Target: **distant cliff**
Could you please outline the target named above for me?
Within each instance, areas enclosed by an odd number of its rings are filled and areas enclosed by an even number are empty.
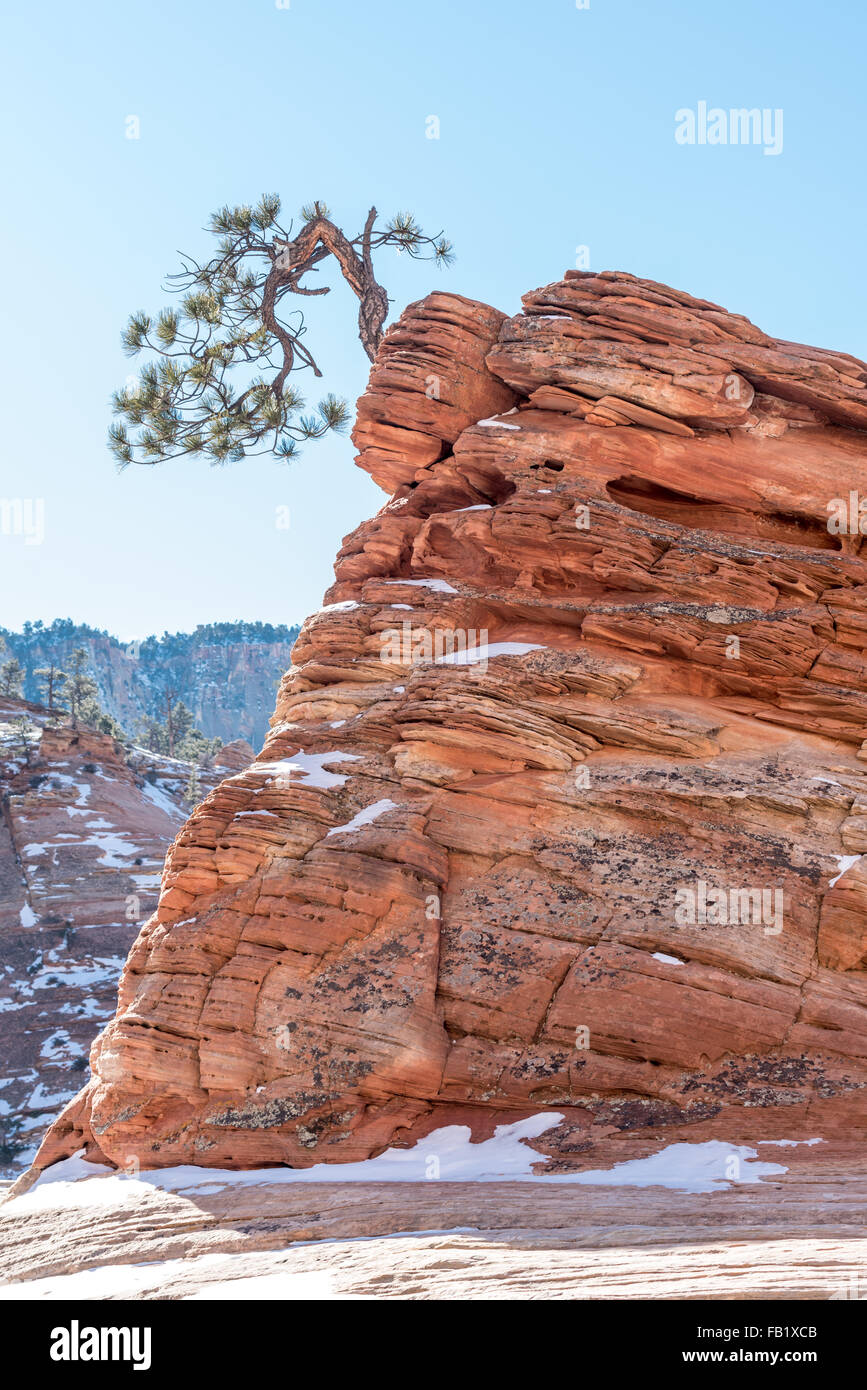
[[[18,658],[25,670],[25,698],[36,701],[42,698],[35,671],[53,661],[63,667],[76,647],[86,648],[98,687],[100,704],[133,736],[143,715],[161,718],[165,712],[165,695],[170,691],[192,711],[198,727],[210,737],[220,736],[225,742],[244,737],[256,748],[262,745],[274,705],[277,681],[290,664],[290,652],[299,628],[255,622],[227,622],[198,626],[193,633],[165,634],[126,645],[107,632],[59,618],[49,625],[27,622],[19,633],[0,630],[10,654]]]

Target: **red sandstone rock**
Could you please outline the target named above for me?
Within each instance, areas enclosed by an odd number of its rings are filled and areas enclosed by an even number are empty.
[[[359,464],[396,495],[343,545],[325,607],[304,624],[263,754],[198,806],[169,852],[160,905],[129,954],[116,1017],[93,1048],[94,1079],[56,1124],[37,1160],[42,1166],[82,1146],[114,1163],[244,1165],[356,1160],[459,1115],[497,1117],[553,1106],[567,1116],[551,1143],[581,1167],[615,1155],[618,1134],[671,1138],[851,1136],[864,1130],[867,1069],[867,772],[867,567],[859,537],[828,530],[828,503],[862,486],[867,458],[867,367],[848,356],[777,341],[715,305],[631,276],[574,274],[525,298],[526,313],[513,317],[440,293],[412,306],[387,335],[358,412]],[[487,659],[473,665],[447,658],[468,632]],[[722,891],[740,921],[724,923],[706,897]]]
[[[371,372],[368,389],[359,401],[353,439],[360,451],[357,462],[388,492],[440,460],[464,429],[486,414],[509,409],[517,398],[485,365],[485,356],[494,345],[506,316],[492,308],[454,294],[436,293],[410,306],[387,332]]]
[[[237,739],[223,745],[216,753],[213,760],[214,766],[220,770],[239,771],[248,766],[255,759],[255,751],[245,739]]]

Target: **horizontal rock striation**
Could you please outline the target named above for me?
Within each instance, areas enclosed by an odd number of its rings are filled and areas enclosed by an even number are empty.
[[[222,782],[193,814],[169,851],[159,906],[134,945],[123,973],[117,1015],[93,1048],[93,1079],[56,1124],[37,1160],[42,1166],[81,1147],[116,1164],[302,1165],[360,1159],[455,1119],[478,1126],[555,1106],[565,1121],[536,1146],[580,1167],[677,1139],[849,1138],[863,1130],[867,1073],[867,561],[857,523],[837,530],[828,521],[864,482],[867,451],[867,366],[851,357],[776,340],[717,306],[631,275],[575,273],[527,296],[517,317],[444,293],[412,305],[386,336],[357,415],[358,462],[393,496],[343,544],[325,607],[304,624],[265,748],[253,765]]]

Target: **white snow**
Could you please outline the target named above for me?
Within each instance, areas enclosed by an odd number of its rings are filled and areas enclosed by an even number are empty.
[[[693,1144],[687,1143],[674,1144],[646,1158],[630,1160],[617,1164],[609,1171],[588,1171],[572,1176],[571,1180],[582,1184],[606,1186],[659,1186],[692,1193],[704,1193],[727,1190],[732,1182],[756,1184],[765,1176],[779,1175],[788,1171],[783,1165],[754,1161],[757,1157],[756,1150],[744,1145],[732,1145],[719,1140],[711,1140]],[[568,1174],[550,1180],[570,1180]],[[733,1165],[737,1174],[736,1178],[731,1175]]]
[[[75,1003],[69,1002],[56,1009],[56,1013],[68,1016],[74,1016],[78,1019],[91,1018],[102,1020],[111,1018],[114,1013],[114,1004],[103,1005],[93,998],[87,998]]]
[[[772,1146],[789,1147],[795,1147],[801,1145],[811,1147],[815,1145],[826,1141],[820,1137],[816,1137],[805,1140],[791,1140],[785,1139],[777,1140],[757,1141],[759,1144]]]
[[[82,1270],[73,1274],[54,1276],[0,1287],[0,1300],[100,1300],[133,1297],[140,1293],[151,1292],[158,1294],[169,1279],[188,1276],[194,1269],[205,1275],[210,1269],[225,1272],[227,1278],[205,1284],[200,1292],[185,1296],[191,1299],[254,1299],[321,1300],[341,1297],[332,1292],[332,1277],[325,1272],[297,1273],[290,1270],[270,1270],[267,1274],[244,1276],[239,1269],[237,1278],[232,1277],[232,1270],[239,1258],[237,1254],[211,1253],[187,1259],[181,1258],[137,1264],[114,1264]],[[263,1265],[272,1264],[274,1252],[255,1252],[252,1263]]]
[[[28,928],[36,925],[39,919],[30,905],[25,903],[20,910],[19,916],[20,926]]]
[[[158,888],[161,880],[161,870],[147,873],[136,873],[130,874],[130,877],[137,887],[145,890]]]
[[[518,425],[505,423],[501,420],[493,417],[476,422],[478,427],[496,427],[508,430],[519,430],[522,428]]]
[[[393,687],[393,693],[405,693],[406,687],[403,685],[397,685]]]
[[[27,1109],[32,1111],[59,1110],[75,1095],[78,1087],[74,1085],[68,1090],[54,1093],[47,1091],[41,1081],[31,1095],[27,1103]]]
[[[144,797],[161,810],[173,820],[182,821],[184,817],[184,812],[171,798],[163,788],[155,784],[146,781],[141,789]]]
[[[70,1275],[53,1276],[0,1286],[0,1301],[32,1300],[51,1301],[64,1299],[99,1300],[132,1296],[142,1291],[159,1291],[164,1279],[177,1272],[181,1274],[188,1261],[178,1259],[137,1265],[127,1264],[113,1264],[82,1270]],[[202,1268],[207,1268],[207,1261],[215,1261],[219,1256],[202,1256]]]
[[[361,606],[359,602],[354,600],[347,600],[323,606],[318,610],[316,615],[323,613],[342,611],[349,611],[357,609]]]
[[[91,964],[58,962],[49,957],[33,977],[28,988],[21,984],[20,991],[25,994],[33,990],[54,989],[58,983],[65,988],[82,988],[106,982],[110,979],[118,977],[125,960],[119,956],[103,958],[94,957]]]
[[[174,758],[164,754],[156,754],[140,745],[132,745],[131,751],[142,756],[146,762],[151,763],[167,764],[180,770],[189,770],[189,764],[180,759]],[[97,773],[105,781],[117,781],[118,779],[109,778],[102,773]]]
[[[497,1126],[492,1138],[473,1144],[468,1126],[455,1125],[435,1130],[407,1149],[389,1149],[377,1158],[348,1164],[319,1164],[307,1169],[273,1168],[247,1171],[206,1169],[190,1165],[143,1171],[133,1177],[84,1161],[80,1153],[46,1170],[29,1190],[9,1203],[20,1210],[79,1208],[133,1203],[154,1188],[178,1193],[203,1194],[230,1186],[293,1183],[402,1181],[415,1182],[435,1177],[442,1181],[519,1181],[596,1186],[659,1186],[695,1194],[727,1190],[732,1183],[754,1183],[789,1171],[783,1165],[758,1161],[756,1149],[719,1140],[673,1144],[646,1158],[623,1161],[608,1169],[556,1174],[534,1173],[530,1165],[546,1163],[546,1159],[521,1140],[537,1138],[563,1121],[561,1113],[543,1113],[511,1124]]]
[[[855,855],[837,855],[833,856],[836,860],[840,872],[833,878],[829,882],[829,887],[833,888],[836,884],[853,865],[859,861],[862,856],[860,853]]]
[[[428,587],[438,592],[456,594],[459,592],[454,587],[445,580],[433,578],[425,578],[421,579],[408,579],[388,580],[383,582],[389,585],[401,585],[419,587]]]
[[[327,833],[326,838],[341,833],[346,833],[370,823],[387,811],[398,806],[391,800],[387,798],[378,801],[360,811],[348,822],[343,825],[332,828]]]
[[[663,953],[653,953],[653,958],[661,962],[680,965],[685,963],[683,960]]]
[[[128,837],[115,833],[97,833],[91,835],[81,843],[94,846],[103,852],[98,862],[101,866],[116,868],[130,868],[129,860],[134,857],[143,857],[142,852],[129,842]]]
[[[270,781],[275,777],[305,778],[304,786],[328,789],[344,785],[348,779],[347,775],[336,774],[326,770],[326,764],[335,761],[361,761],[361,756],[341,750],[331,750],[323,753],[308,753],[300,752],[287,759],[270,762],[254,764],[252,771],[261,771],[271,774]]]
[[[455,510],[450,514],[453,515],[471,512],[475,512],[481,510],[493,510],[492,504],[480,504]]]
[[[449,653],[437,659],[436,664],[470,665],[502,655],[522,655],[532,651],[545,649],[542,644],[534,643],[502,642],[491,644],[484,644],[478,647]]]
[[[77,1043],[71,1039],[67,1031],[63,1029],[59,1029],[44,1040],[40,1052],[42,1059],[49,1062],[53,1061],[68,1060],[83,1055],[84,1049]]]
[[[68,775],[57,772],[52,772],[49,785],[56,785],[74,788],[77,792],[76,805],[81,806],[89,800],[92,788],[88,782],[80,782]]]

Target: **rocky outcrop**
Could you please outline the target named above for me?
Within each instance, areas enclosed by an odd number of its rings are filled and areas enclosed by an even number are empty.
[[[192,815],[170,850],[158,909],[142,930],[123,971],[117,1015],[93,1048],[93,1079],[56,1124],[37,1160],[41,1166],[80,1148],[113,1163],[298,1166],[363,1158],[458,1118],[469,1125],[555,1108],[565,1116],[544,1149],[579,1168],[681,1138],[767,1141],[820,1136],[843,1145],[864,1128],[867,1069],[867,605],[867,568],[858,527],[836,530],[832,520],[862,484],[867,453],[867,367],[849,356],[778,341],[713,304],[629,275],[575,273],[528,296],[516,318],[442,293],[412,306],[386,337],[358,412],[359,463],[395,495],[343,544],[326,604],[301,630],[264,751],[250,767],[223,782]]]
[[[242,770],[255,760],[255,752],[246,740],[240,739],[224,744],[213,757],[213,766],[223,771],[237,772]]]
[[[462,432],[485,415],[510,408],[516,395],[486,368],[486,356],[496,342],[507,316],[485,305],[451,294],[433,293],[424,300],[409,306],[384,339],[370,374],[368,389],[359,401],[353,439],[360,452],[357,461],[387,493],[413,481],[417,472],[447,457]]]

